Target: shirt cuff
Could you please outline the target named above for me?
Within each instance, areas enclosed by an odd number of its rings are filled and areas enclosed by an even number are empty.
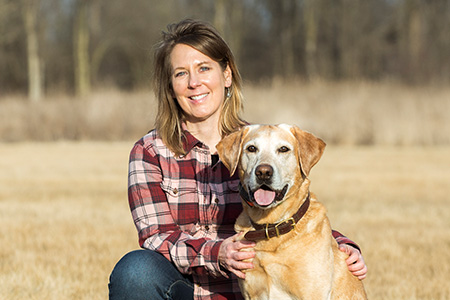
[[[228,271],[222,268],[219,262],[219,251],[223,241],[222,240],[220,241],[210,241],[207,243],[211,243],[210,254],[210,258],[206,266],[210,274],[215,277],[219,277],[221,276],[226,278],[230,277],[228,275]]]
[[[361,250],[359,246],[354,242],[350,239],[343,235],[339,232],[333,229],[332,234],[338,244],[339,245],[343,244],[347,244],[359,250],[361,254]]]

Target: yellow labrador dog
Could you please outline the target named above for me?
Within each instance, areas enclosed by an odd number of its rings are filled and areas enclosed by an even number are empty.
[[[304,299],[312,300],[321,299],[366,299],[366,295],[361,281],[351,274],[345,262],[346,254],[338,249],[338,245],[332,235],[325,208],[309,191],[310,180],[308,178],[311,168],[318,162],[325,148],[325,143],[320,139],[296,127],[283,124],[278,126],[266,125],[250,125],[224,138],[217,146],[218,152],[222,161],[232,174],[238,169],[240,180],[240,192],[243,202],[243,211],[236,221],[235,231],[245,233],[244,239],[256,241],[256,256],[253,261],[254,268],[246,272],[246,280],[240,280],[240,286],[245,299],[265,299],[269,300]]]

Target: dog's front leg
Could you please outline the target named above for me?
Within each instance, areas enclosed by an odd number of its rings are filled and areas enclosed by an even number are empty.
[[[240,287],[242,294],[246,300],[270,300],[270,292],[269,288],[270,284],[269,282],[269,278],[265,272],[254,262],[255,268],[246,272],[246,276],[245,280],[240,279],[239,281]]]

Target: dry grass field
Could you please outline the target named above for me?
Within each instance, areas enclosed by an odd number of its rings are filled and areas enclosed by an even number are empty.
[[[126,252],[137,248],[137,236],[128,211],[126,193],[127,161],[132,142],[68,142],[42,143],[25,142],[0,145],[0,299],[107,299],[108,276],[116,261]],[[450,299],[450,287],[447,282],[450,277],[450,198],[450,147],[378,147],[330,146],[317,166],[312,171],[312,189],[327,206],[333,227],[343,232],[361,245],[369,270],[368,278],[364,280],[370,299],[410,300],[415,299]]]
[[[394,300],[434,299],[439,300],[450,299],[450,140],[450,87],[410,87],[387,83],[326,83],[322,82],[287,84],[276,83],[266,86],[250,86],[245,88],[245,119],[257,123],[292,123],[321,137],[329,144],[323,158],[312,171],[312,190],[327,207],[333,228],[342,232],[360,244],[369,269],[368,278],[364,280],[370,299]],[[18,96],[0,96],[0,299],[107,299],[108,277],[114,265],[123,254],[138,247],[137,236],[128,208],[126,191],[128,155],[133,143],[151,128],[156,108],[151,92],[122,93],[117,91],[102,91],[85,100],[74,99],[65,95],[50,95],[41,103],[33,104]]]

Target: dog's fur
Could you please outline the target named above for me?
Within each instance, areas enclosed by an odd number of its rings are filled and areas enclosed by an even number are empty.
[[[309,299],[366,299],[366,295],[361,281],[350,273],[345,260],[347,255],[338,249],[338,245],[333,237],[324,206],[311,193],[311,203],[306,213],[289,233],[268,239],[257,241],[255,246],[256,256],[253,260],[254,268],[246,271],[246,280],[240,280],[240,287],[245,299]],[[310,170],[320,160],[326,144],[320,139],[296,127],[282,124],[277,126],[267,125],[250,125],[224,138],[216,147],[222,161],[232,174],[237,170],[243,187],[252,196],[263,184],[265,190],[270,189],[279,193],[287,184],[288,188],[283,198],[260,204],[253,198],[252,207],[243,201],[243,211],[236,221],[235,231],[245,233],[254,229],[252,222],[259,224],[273,224],[290,218],[299,208],[308,196],[310,181],[308,177]],[[256,170],[261,165],[270,166],[274,173],[264,178],[258,177]]]

